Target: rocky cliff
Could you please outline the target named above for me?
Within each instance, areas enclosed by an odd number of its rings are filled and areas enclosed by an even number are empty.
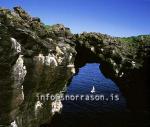
[[[51,101],[40,102],[36,96],[42,94],[50,92],[54,94],[63,90],[71,77],[78,72],[78,69],[88,62],[94,62],[101,63],[101,69],[104,75],[110,78],[116,82],[126,98],[129,106],[131,109],[135,109],[136,106],[138,110],[147,109],[148,81],[149,68],[150,46],[150,35],[126,38],[113,37],[98,33],[92,33],[72,34],[69,28],[62,26],[64,25],[57,24],[52,26],[44,25],[38,17],[32,17],[20,7],[15,7],[14,10],[0,8],[0,126],[25,127],[36,127],[50,120],[53,114],[61,109],[61,102],[49,102]],[[52,103],[58,103],[60,108],[55,110]]]
[[[48,102],[43,103],[37,100],[36,95],[50,92],[53,93],[57,93],[61,91],[65,86],[70,78],[75,72],[74,63],[76,52],[73,44],[70,44],[70,40],[73,36],[68,28],[66,28],[62,25],[54,25],[53,28],[48,27],[41,23],[39,18],[29,16],[23,9],[19,7],[15,7],[13,11],[6,9],[0,9],[0,90],[1,88],[0,97],[0,124],[8,126],[12,124],[13,127],[21,127],[23,126],[30,127],[28,126],[35,127],[47,121],[51,118],[53,108],[52,110],[51,102],[47,101]]]
[[[94,62],[99,63],[101,64],[100,68],[104,75],[109,78],[116,82],[125,97],[126,98],[128,107],[133,110],[139,111],[147,109],[149,109],[148,101],[149,99],[149,80],[150,68],[149,66],[150,62],[149,57],[150,59],[150,36],[148,35],[142,35],[135,37],[129,37],[125,38],[113,37],[106,35],[98,33],[83,33],[79,35],[76,35],[76,49],[77,53],[75,61],[75,65],[77,69],[77,73],[79,68],[83,66],[88,62]]]

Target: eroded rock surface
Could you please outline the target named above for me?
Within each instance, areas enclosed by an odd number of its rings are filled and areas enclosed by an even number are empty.
[[[70,46],[69,42],[64,41],[66,40],[70,41],[73,36],[69,30],[62,25],[54,25],[53,30],[49,30],[43,23],[41,23],[39,18],[35,18],[28,15],[29,14],[19,7],[15,7],[13,11],[6,9],[0,9],[0,73],[0,90],[1,88],[0,97],[0,126],[25,127],[36,127],[43,123],[49,121],[54,112],[51,101],[40,102],[40,100],[37,100],[37,94],[44,94],[51,92],[51,94],[55,94],[59,92],[64,88],[68,81],[75,72],[74,70],[74,66],[69,66],[74,64],[75,57],[76,53],[74,46]]]
[[[60,101],[41,101],[37,99],[37,95],[49,93],[53,94],[60,93],[64,88],[69,80],[78,69],[88,62],[94,62],[101,63],[101,69],[106,77],[113,79],[118,85],[129,103],[129,107],[133,107],[137,106],[138,109],[145,109],[147,104],[144,103],[147,102],[148,75],[150,71],[149,65],[150,49],[150,36],[148,35],[129,38],[118,38],[98,33],[84,33],[77,35],[72,34],[69,28],[67,28],[62,25],[58,24],[51,26],[44,25],[38,17],[32,17],[20,7],[15,7],[14,10],[0,8],[0,126],[23,127],[36,127],[50,120],[55,112],[59,112],[61,110],[62,106]],[[141,94],[143,99],[139,100]],[[59,108],[55,107],[59,104]]]
[[[88,62],[94,62],[101,63],[101,70],[105,76],[110,78],[115,81],[126,98],[129,109],[141,111],[142,110],[149,109],[148,101],[149,99],[149,82],[150,66],[149,68],[150,60],[149,62],[150,54],[150,36],[148,35],[142,35],[135,37],[121,38],[117,37],[113,37],[106,35],[98,33],[83,33],[79,35],[76,35],[76,45],[77,43],[76,49],[77,53],[78,53],[76,57],[75,64],[76,68],[82,67],[83,66]]]

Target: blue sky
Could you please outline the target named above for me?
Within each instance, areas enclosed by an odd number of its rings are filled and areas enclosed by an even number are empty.
[[[130,36],[142,34],[150,34],[150,0],[0,0],[0,7],[12,8],[14,6],[21,6],[33,16],[36,16],[41,18],[42,22],[43,22],[50,25],[58,23],[64,24],[65,26],[70,27],[73,33],[80,33],[84,31],[91,32],[99,32],[107,34],[114,36]]]

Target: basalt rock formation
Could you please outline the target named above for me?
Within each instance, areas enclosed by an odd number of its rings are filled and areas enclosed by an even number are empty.
[[[116,82],[126,98],[129,108],[133,109],[137,108],[139,110],[148,108],[147,102],[148,88],[148,75],[150,71],[149,63],[150,51],[150,36],[148,35],[128,38],[119,38],[97,33],[92,33],[72,34],[69,28],[62,26],[64,25],[57,24],[52,26],[44,25],[38,17],[32,17],[20,7],[15,7],[14,10],[0,8],[0,126],[25,127],[36,127],[50,120],[54,113],[61,110],[62,106],[60,101],[53,102],[49,101],[42,101],[38,100],[37,95],[45,94],[51,92],[51,94],[59,93],[65,88],[68,81],[78,69],[88,62],[94,62],[101,63],[101,68],[100,68],[105,76],[110,78]],[[59,108],[55,108],[54,104],[57,104]]]
[[[94,62],[99,63],[101,64],[100,68],[104,75],[109,78],[116,82],[120,89],[123,93],[126,98],[128,107],[133,110],[139,111],[147,109],[149,109],[148,101],[149,99],[149,82],[150,66],[149,68],[150,60],[149,62],[150,54],[150,36],[148,35],[142,35],[135,37],[121,38],[117,37],[113,37],[106,35],[98,33],[83,33],[79,35],[76,35],[76,49],[77,53],[75,61],[75,65],[77,69],[83,66],[87,63],[90,62]]]
[[[70,42],[70,38],[73,38],[73,34],[71,34],[70,30],[62,25],[55,25],[50,28],[54,30],[50,30],[42,23],[41,23],[39,18],[30,17],[23,9],[19,7],[15,7],[13,11],[6,9],[0,9],[0,99],[0,126],[26,127],[36,127],[50,119],[52,115],[52,112],[59,111],[52,107],[52,102],[48,101],[42,103],[38,100],[36,96],[42,94],[51,92],[51,94],[59,93],[65,86],[70,78],[75,72],[74,65],[73,65],[75,58],[76,52],[73,44],[69,44]],[[61,102],[55,102],[59,104]]]

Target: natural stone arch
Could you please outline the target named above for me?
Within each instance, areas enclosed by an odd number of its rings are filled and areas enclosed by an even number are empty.
[[[84,33],[80,35],[76,35],[77,38],[75,44],[76,42],[76,49],[77,53],[75,61],[75,66],[78,73],[79,68],[84,66],[87,63],[99,63],[101,64],[100,68],[103,74],[107,77],[113,80],[118,86],[127,100],[127,105],[129,109],[136,110],[143,110],[148,109],[148,91],[149,93],[148,86],[148,76],[147,78],[150,68],[150,67],[148,67],[149,60],[146,58],[140,59],[142,60],[138,63],[137,61],[139,61],[138,58],[134,58],[134,55],[139,54],[143,54],[137,48],[133,55],[129,57],[130,51],[129,46],[128,44],[124,44],[117,39],[106,35],[95,33]],[[140,62],[144,61],[141,65]]]

